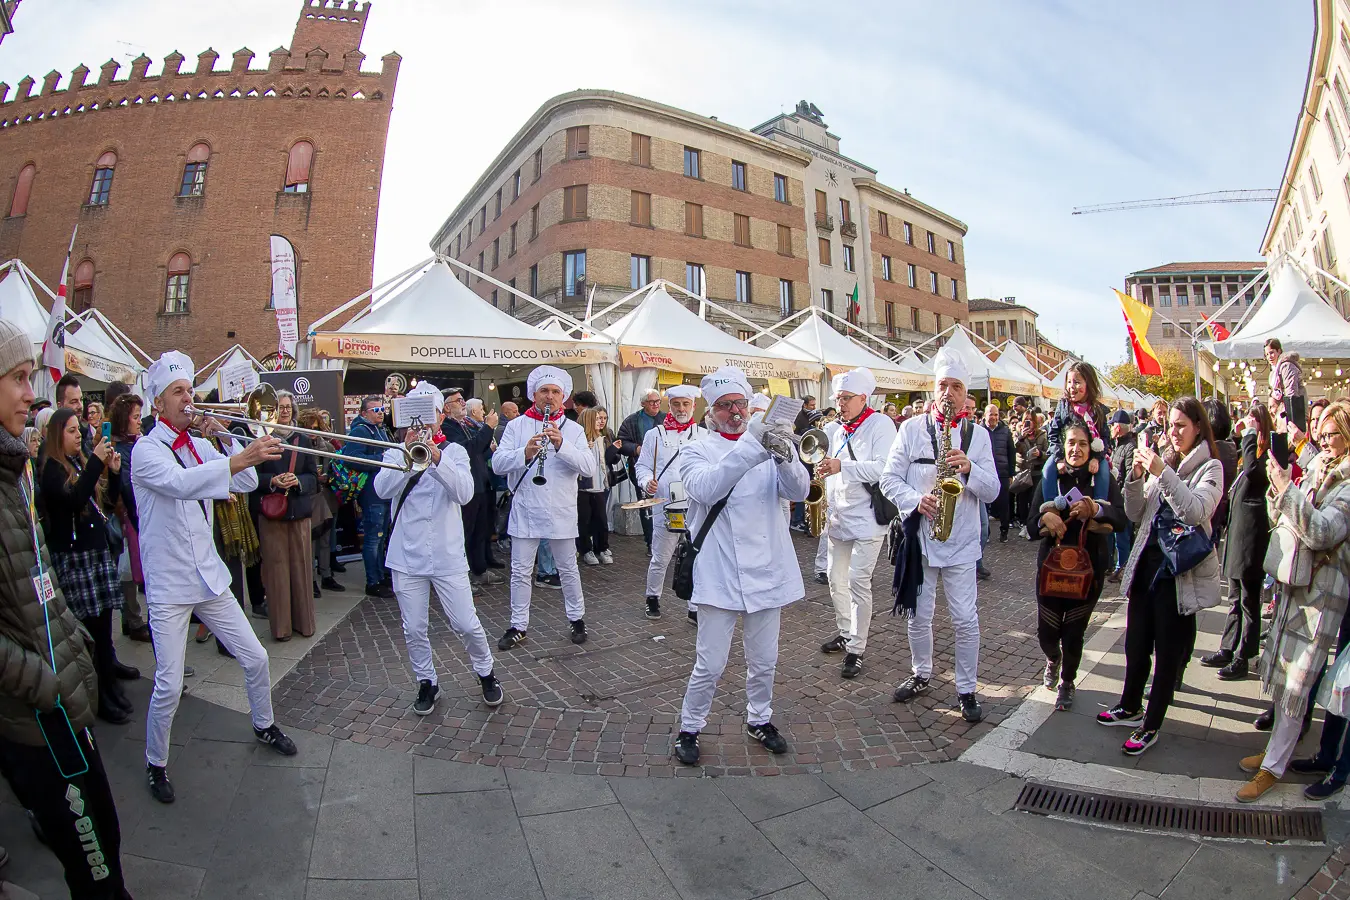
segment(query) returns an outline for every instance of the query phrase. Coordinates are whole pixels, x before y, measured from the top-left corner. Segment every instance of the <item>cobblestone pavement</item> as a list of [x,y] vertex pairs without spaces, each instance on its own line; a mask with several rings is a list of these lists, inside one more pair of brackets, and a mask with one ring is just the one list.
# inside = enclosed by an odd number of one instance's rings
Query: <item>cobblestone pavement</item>
[[[497,654],[497,667],[508,701],[495,712],[484,707],[463,650],[439,612],[433,617],[432,642],[442,689],[435,713],[421,720],[408,711],[415,694],[395,601],[366,599],[313,649],[276,688],[276,707],[282,720],[335,738],[460,762],[578,774],[647,775],[699,774],[672,763],[670,745],[692,659],[695,633],[678,601],[667,589],[661,621],[645,619],[642,587],[647,559],[641,539],[613,536],[614,566],[582,568],[590,640],[581,648],[570,644],[559,591],[535,588],[529,641],[512,651]],[[910,705],[892,703],[891,690],[909,673],[909,648],[902,621],[890,615],[891,566],[879,563],[873,587],[877,605],[862,677],[849,682],[838,677],[839,655],[821,655],[818,645],[834,632],[827,588],[811,580],[815,540],[793,535],[807,585],[806,599],[784,609],[773,718],[790,742],[791,752],[774,758],[743,735],[744,665],[740,647],[735,645],[701,744],[704,774],[785,774],[869,769],[954,759],[1007,715],[1037,685],[1043,661],[1035,640],[1034,545],[1013,535],[1007,544],[990,543],[986,560],[996,577],[980,583],[981,650],[980,687],[986,722],[971,727],[956,713],[952,673],[952,630],[940,595],[935,623],[936,662],[933,690]],[[500,584],[477,593],[478,611],[493,643],[508,625],[508,586]],[[1099,603],[1099,620],[1114,606]]]

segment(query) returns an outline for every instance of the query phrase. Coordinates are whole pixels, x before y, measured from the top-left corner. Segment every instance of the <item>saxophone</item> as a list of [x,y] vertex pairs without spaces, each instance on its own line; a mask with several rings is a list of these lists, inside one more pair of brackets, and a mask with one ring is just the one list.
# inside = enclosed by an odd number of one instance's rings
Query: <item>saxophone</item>
[[945,400],[942,405],[943,423],[940,428],[937,456],[935,462],[937,481],[932,493],[938,505],[937,513],[931,521],[931,538],[944,543],[950,536],[953,525],[957,502],[964,488],[955,471],[947,461],[947,454],[951,447],[951,433],[955,412],[953,404]]
[[812,478],[805,503],[805,520],[810,536],[818,538],[825,531],[827,524],[828,506],[824,479],[816,473],[816,468],[828,456],[829,437],[823,430],[824,425],[836,421],[838,417],[837,411],[822,415],[814,422],[812,427],[801,436],[798,443],[798,454],[800,459],[812,468]]

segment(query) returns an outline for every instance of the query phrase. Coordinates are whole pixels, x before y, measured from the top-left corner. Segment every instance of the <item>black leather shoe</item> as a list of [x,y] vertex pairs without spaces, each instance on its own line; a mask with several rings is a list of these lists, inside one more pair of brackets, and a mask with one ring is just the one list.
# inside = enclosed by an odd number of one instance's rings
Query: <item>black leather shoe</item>
[[847,644],[847,639],[841,635],[837,635],[822,644],[820,649],[822,653],[834,653],[843,652]]
[[828,585],[828,577],[827,573],[821,572],[817,572],[814,576],[815,582],[822,585]]
[[330,576],[321,580],[321,589],[334,592],[345,592],[345,587],[334,578]]
[[1272,730],[1274,722],[1274,713],[1273,709],[1268,709],[1263,712],[1254,720],[1253,725],[1257,731],[1268,732]]
[[339,561],[338,557],[335,554],[330,556],[330,570],[336,574],[345,574],[347,570],[345,564]]
[[1245,679],[1249,673],[1249,665],[1247,659],[1235,659],[1219,670],[1217,674],[1218,679],[1222,681],[1235,681]]
[[862,672],[863,668],[861,655],[852,653],[847,653],[845,657],[840,673],[842,678],[851,679],[858,677]]
[[313,599],[320,599],[322,595],[320,587],[318,583],[314,581],[313,586]]
[[152,637],[148,626],[141,626],[140,628],[132,629],[124,633],[129,639],[135,642],[152,643]]
[[682,764],[692,766],[698,764],[700,755],[697,732],[691,732],[681,731],[677,736],[674,748],[674,756]]
[[118,725],[125,724],[130,720],[130,714],[126,708],[122,706],[111,696],[105,691],[100,691],[97,713],[97,717],[110,724]]
[[147,765],[147,780],[150,791],[155,800],[165,804],[172,804],[175,799],[175,793],[172,784],[167,775],[165,767],[152,765]]
[[1222,668],[1227,666],[1234,661],[1232,653],[1223,650],[1201,657],[1200,662],[1202,666],[1213,668]]
[[140,671],[135,667],[124,664],[115,659],[110,667],[111,671],[116,678],[122,680],[136,680],[140,678]]

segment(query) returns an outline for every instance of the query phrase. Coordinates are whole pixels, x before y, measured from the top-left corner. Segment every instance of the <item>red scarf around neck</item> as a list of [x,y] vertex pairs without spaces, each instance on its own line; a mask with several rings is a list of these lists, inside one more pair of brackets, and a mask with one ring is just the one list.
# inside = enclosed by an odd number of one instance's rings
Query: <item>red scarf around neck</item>
[[[935,409],[934,414],[938,425],[945,425],[947,420],[940,409]],[[954,424],[961,420],[969,417],[969,411],[964,409],[952,419]]]
[[844,422],[842,426],[845,433],[851,435],[876,411],[869,407],[864,407],[863,411],[856,419],[851,422]]
[[[524,414],[526,417],[538,421],[544,421],[544,417],[542,412],[537,407],[532,405],[528,408]],[[548,420],[550,423],[559,421],[564,418],[565,412],[561,407],[555,412],[550,414]]]
[[728,440],[735,441],[739,440],[745,432],[736,433],[716,432],[724,438]]
[[159,421],[163,424],[176,436],[170,448],[175,452],[186,447],[199,465],[203,462],[196,449],[187,430],[181,431],[173,426],[165,419],[161,417]]
[[681,424],[678,421],[671,413],[667,413],[663,422],[662,426],[665,430],[677,433],[682,433],[696,425],[696,420],[692,415],[687,423]]

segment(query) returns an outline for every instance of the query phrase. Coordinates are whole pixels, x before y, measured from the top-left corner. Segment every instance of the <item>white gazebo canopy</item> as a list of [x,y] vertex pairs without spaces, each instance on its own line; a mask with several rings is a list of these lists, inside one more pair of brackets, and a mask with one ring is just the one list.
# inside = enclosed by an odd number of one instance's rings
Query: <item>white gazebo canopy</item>
[[1018,391],[1007,391],[1037,398],[1043,397],[1045,387],[1048,383],[1027,357],[1023,348],[1015,342],[1008,340],[999,346],[998,364],[1008,375],[1010,380],[1022,379],[1027,389]]
[[221,377],[224,372],[246,365],[256,373],[261,373],[263,369],[262,364],[237,342],[217,357],[198,369],[197,375],[199,382],[194,388],[196,394],[206,394],[213,390],[224,391]]
[[1203,342],[1204,348],[1218,358],[1228,360],[1263,359],[1265,340],[1274,338],[1280,341],[1285,352],[1298,352],[1305,358],[1350,359],[1350,324],[1312,288],[1297,267],[1288,261],[1279,261],[1270,277],[1271,292],[1246,323],[1226,340]]
[[827,371],[831,376],[857,368],[867,368],[877,378],[877,388],[881,393],[931,390],[931,376],[923,374],[921,370],[907,370],[898,363],[885,359],[846,337],[828,323],[819,312],[813,309],[793,331],[768,348],[776,354],[816,364]]

